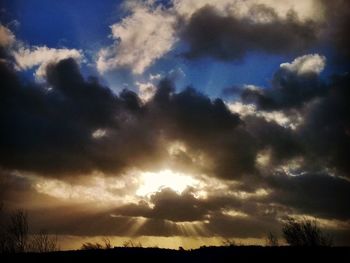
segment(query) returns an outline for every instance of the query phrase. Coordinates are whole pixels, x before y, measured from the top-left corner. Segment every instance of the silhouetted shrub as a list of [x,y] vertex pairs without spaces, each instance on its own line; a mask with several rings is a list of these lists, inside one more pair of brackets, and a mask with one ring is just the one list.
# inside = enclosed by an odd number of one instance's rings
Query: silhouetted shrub
[[278,240],[278,239],[274,233],[270,232],[267,234],[266,241],[266,246],[277,246],[279,245]]
[[59,249],[58,244],[58,240],[57,235],[53,236],[48,234],[48,232],[44,230],[43,230],[38,233],[39,234],[32,235],[30,239],[29,238],[28,246],[27,250],[33,252],[38,252],[40,253],[58,251]]
[[236,240],[230,239],[225,239],[221,241],[222,245],[223,246],[230,247],[235,246],[237,245],[235,241]]
[[104,249],[111,249],[112,247],[110,239],[106,237],[105,237],[103,238],[102,239],[102,240],[104,244]]
[[331,246],[333,242],[329,236],[324,235],[318,225],[317,221],[315,220],[301,219],[303,220],[298,221],[292,218],[288,218],[284,224],[282,229],[284,238],[289,245],[294,246]]
[[88,242],[86,242],[82,244],[81,249],[84,250],[91,250],[102,249],[103,247],[100,243],[96,242],[97,243]]
[[141,242],[135,242],[131,240],[130,240],[123,242],[123,247],[130,247],[137,248],[141,248],[142,246]]
[[81,249],[82,250],[88,250],[105,249],[111,249],[112,247],[111,242],[109,238],[102,238],[102,240],[103,244],[96,242],[95,243],[91,242],[87,242],[82,244]]

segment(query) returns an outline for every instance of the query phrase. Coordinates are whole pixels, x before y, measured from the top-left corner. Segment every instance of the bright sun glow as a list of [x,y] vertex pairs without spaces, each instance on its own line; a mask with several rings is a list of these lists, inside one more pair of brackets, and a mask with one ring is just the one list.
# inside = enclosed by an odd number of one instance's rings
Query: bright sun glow
[[163,170],[158,172],[143,172],[141,175],[141,179],[140,186],[136,193],[139,196],[148,196],[153,193],[159,191],[164,188],[169,188],[176,192],[180,194],[188,187],[193,187],[198,184],[198,180],[195,179],[191,176],[182,173],[176,172],[169,170]]

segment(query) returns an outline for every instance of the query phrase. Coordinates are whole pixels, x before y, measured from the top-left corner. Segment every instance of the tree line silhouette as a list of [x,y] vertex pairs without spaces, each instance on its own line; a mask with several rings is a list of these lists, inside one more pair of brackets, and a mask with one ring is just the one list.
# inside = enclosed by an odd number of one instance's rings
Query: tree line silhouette
[[[3,211],[3,205],[0,203],[0,253],[13,253],[34,252],[41,253],[59,251],[58,240],[57,235],[50,235],[46,230],[42,230],[35,234],[29,234],[28,213],[23,210],[17,210],[11,213],[8,220],[4,220]],[[333,241],[332,237],[323,233],[316,220],[304,218],[297,220],[293,218],[289,217],[284,222],[282,226],[282,234],[285,241],[289,246],[300,247],[329,247],[333,245]],[[105,237],[101,242],[86,242],[82,244],[80,250],[91,250],[112,249],[113,247],[109,238]],[[273,233],[269,232],[266,237],[266,246],[277,247],[279,243],[278,237]],[[123,247],[136,248],[142,248],[141,242],[135,242],[130,240],[123,243]],[[226,239],[222,241],[222,246],[230,247],[237,246],[235,240]]]

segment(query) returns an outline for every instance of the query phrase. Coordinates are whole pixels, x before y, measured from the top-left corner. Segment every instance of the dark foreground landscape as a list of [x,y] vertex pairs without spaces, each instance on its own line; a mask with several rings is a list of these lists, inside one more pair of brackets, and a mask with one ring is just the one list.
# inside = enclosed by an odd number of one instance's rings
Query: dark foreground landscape
[[339,262],[349,262],[350,256],[350,247],[318,247],[314,248],[296,247],[272,247],[250,246],[236,246],[234,247],[204,247],[192,250],[177,250],[153,248],[117,248],[106,250],[86,250],[43,253],[21,253],[10,255],[2,255],[6,262],[65,262],[65,260],[74,261],[91,261],[112,260],[117,262],[121,260],[129,260],[127,261],[141,260],[145,262],[152,262],[156,261],[167,262],[246,262],[252,260],[260,260],[263,262]]

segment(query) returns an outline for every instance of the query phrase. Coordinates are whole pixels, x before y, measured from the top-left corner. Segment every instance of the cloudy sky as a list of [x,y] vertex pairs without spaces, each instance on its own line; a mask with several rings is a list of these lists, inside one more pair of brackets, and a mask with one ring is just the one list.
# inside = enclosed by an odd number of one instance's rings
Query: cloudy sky
[[203,245],[216,245],[228,238],[244,244],[263,244],[268,231],[281,235],[281,225],[287,217],[317,219],[323,231],[332,234],[337,245],[350,245],[350,77],[349,72],[350,60],[350,3],[345,0],[196,0],[140,1],[2,0],[0,8],[0,198],[6,214],[16,209],[27,209],[32,233],[45,229],[58,235],[62,249],[79,248],[82,242],[109,236],[115,246],[131,239],[148,246],[193,248]]

